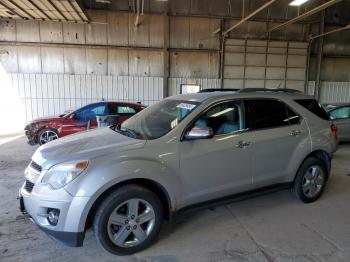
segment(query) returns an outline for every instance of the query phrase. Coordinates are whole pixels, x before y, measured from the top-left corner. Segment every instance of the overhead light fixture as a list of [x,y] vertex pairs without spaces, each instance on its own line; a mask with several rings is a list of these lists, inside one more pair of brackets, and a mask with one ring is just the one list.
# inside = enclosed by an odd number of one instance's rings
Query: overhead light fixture
[[300,6],[306,2],[310,0],[295,0],[293,1],[288,5],[293,6]]
[[110,4],[112,2],[109,0],[96,0],[97,4],[98,3]]

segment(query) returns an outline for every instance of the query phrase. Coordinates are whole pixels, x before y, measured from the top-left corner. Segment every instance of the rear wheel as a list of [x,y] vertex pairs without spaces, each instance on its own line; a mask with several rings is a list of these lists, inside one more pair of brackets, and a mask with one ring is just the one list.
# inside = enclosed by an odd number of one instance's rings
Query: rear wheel
[[326,175],[327,173],[326,169],[322,161],[316,158],[307,158],[304,162],[299,169],[293,187],[293,191],[298,198],[303,202],[308,203],[316,201],[321,195],[325,187],[327,179]]
[[41,145],[45,144],[53,140],[55,140],[59,138],[58,134],[56,130],[51,128],[46,128],[41,131],[40,132],[38,136],[38,143]]
[[128,185],[118,189],[110,195],[103,201],[96,214],[93,227],[97,240],[103,248],[112,253],[119,255],[125,255],[134,253],[142,250],[148,247],[154,242],[160,231],[163,220],[163,212],[161,203],[157,196],[152,192],[142,187],[135,185]]

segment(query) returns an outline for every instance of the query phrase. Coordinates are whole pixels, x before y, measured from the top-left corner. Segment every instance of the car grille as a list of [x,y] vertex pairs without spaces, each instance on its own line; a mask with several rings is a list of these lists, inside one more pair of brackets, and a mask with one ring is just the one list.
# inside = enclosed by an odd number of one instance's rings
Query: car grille
[[35,170],[39,172],[43,171],[42,170],[42,167],[40,165],[33,161],[31,161],[30,166]]
[[33,183],[28,180],[26,180],[25,183],[24,187],[27,192],[30,193],[31,193],[32,189],[33,191],[34,184],[35,183]]

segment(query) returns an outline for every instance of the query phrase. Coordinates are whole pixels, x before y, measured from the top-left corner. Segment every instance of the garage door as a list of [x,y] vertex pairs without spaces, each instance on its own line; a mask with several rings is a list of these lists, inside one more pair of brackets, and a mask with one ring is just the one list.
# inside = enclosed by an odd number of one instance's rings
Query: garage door
[[224,78],[224,88],[288,88],[297,89],[303,92],[304,88],[307,54],[307,42],[289,42],[281,41],[251,40],[227,39],[225,43]]

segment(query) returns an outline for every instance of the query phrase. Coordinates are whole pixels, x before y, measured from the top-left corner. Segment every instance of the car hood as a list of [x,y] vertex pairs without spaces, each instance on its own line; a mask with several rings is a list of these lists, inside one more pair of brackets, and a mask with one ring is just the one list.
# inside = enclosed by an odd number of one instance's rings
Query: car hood
[[57,116],[50,116],[52,117],[48,116],[50,117],[44,117],[38,118],[31,120],[28,124],[34,123],[45,122],[51,121],[62,120],[62,118]]
[[131,150],[140,148],[144,146],[146,142],[145,140],[138,140],[122,135],[107,127],[105,128],[100,128],[78,133],[52,141],[44,145],[37,149],[32,158],[32,160],[42,166],[42,169],[47,169],[55,164],[67,161],[87,159],[87,160],[107,154],[115,154],[119,151]]

